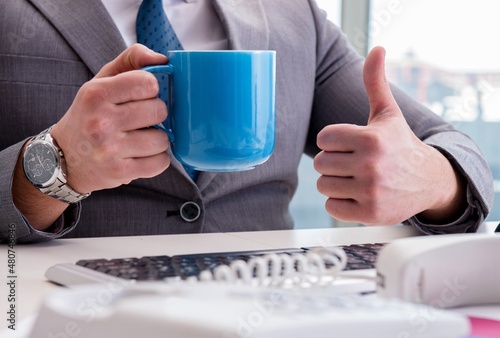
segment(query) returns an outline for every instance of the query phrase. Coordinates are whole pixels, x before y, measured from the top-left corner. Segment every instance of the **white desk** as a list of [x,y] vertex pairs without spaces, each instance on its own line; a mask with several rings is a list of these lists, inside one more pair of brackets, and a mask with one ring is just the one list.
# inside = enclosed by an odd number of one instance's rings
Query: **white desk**
[[[408,226],[394,226],[388,227],[347,228],[329,229],[311,229],[284,231],[252,232],[151,236],[95,238],[77,239],[64,239],[33,245],[18,245],[14,248],[16,253],[16,317],[17,323],[29,316],[36,313],[45,295],[59,286],[47,281],[44,276],[45,271],[54,264],[69,262],[75,262],[81,259],[138,257],[152,255],[171,255],[210,252],[289,248],[360,243],[387,242],[397,238],[419,235],[418,231]],[[0,319],[0,331],[6,328],[6,320],[7,305],[5,301],[9,291],[7,284],[8,269],[7,264],[8,246],[0,246],[1,275],[3,281],[0,285],[0,294],[2,298],[0,313],[4,314]]]

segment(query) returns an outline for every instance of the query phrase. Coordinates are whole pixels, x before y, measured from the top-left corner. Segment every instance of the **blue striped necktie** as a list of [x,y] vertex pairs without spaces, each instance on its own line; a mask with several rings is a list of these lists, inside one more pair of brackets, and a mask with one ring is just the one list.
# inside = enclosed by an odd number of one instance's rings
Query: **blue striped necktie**
[[[142,44],[155,51],[164,54],[169,50],[183,50],[182,46],[165,13],[163,7],[162,0],[144,0],[141,5],[138,12],[136,24],[137,42]],[[199,173],[193,169],[188,167],[184,167],[189,176],[195,181]]]

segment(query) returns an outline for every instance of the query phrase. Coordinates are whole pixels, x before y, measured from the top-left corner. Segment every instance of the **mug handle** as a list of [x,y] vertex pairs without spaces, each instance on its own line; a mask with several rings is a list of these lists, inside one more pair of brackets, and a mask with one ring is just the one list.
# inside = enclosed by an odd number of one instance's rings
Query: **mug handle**
[[166,103],[169,113],[165,121],[162,123],[155,125],[154,127],[163,131],[166,132],[170,140],[170,142],[174,142],[175,139],[174,134],[172,127],[172,120],[170,112],[174,110],[171,109],[172,105],[172,84],[171,84],[173,73],[173,67],[171,64],[163,65],[148,66],[140,69],[150,72],[158,79],[159,89],[158,98],[162,99]]

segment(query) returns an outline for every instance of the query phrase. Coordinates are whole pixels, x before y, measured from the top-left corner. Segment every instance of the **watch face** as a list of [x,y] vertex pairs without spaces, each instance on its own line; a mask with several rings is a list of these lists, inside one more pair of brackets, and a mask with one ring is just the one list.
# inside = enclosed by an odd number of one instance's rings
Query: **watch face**
[[48,183],[52,183],[56,175],[56,170],[58,163],[58,158],[52,146],[42,143],[35,142],[30,146],[29,146],[24,156],[24,170],[28,179],[34,184],[42,187]]

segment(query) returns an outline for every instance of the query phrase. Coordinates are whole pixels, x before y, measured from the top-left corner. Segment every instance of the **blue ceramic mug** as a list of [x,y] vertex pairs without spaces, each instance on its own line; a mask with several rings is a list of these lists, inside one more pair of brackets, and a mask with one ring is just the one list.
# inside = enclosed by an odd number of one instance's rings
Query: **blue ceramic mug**
[[276,121],[275,106],[275,51],[171,51],[166,53],[169,59],[169,64],[143,68],[156,76],[160,85],[159,97],[166,102],[169,115],[162,125],[157,126],[168,134],[173,155],[184,165],[199,171],[241,171],[251,169],[267,160],[274,150]]

